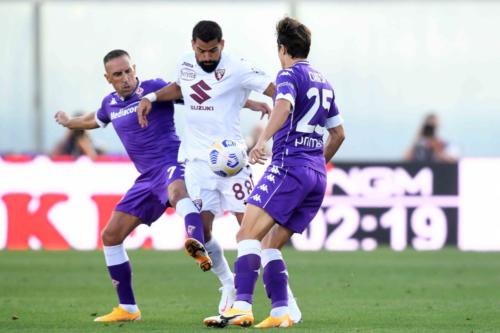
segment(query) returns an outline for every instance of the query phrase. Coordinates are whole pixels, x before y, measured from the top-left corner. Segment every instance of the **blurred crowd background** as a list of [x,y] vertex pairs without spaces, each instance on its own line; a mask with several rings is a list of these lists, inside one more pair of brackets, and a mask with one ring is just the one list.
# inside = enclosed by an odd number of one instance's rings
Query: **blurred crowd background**
[[[500,72],[500,45],[497,34],[500,29],[500,1],[209,1],[43,1],[0,1],[0,30],[3,34],[0,49],[0,100],[0,154],[24,153],[29,154],[51,153],[67,133],[52,120],[57,109],[69,112],[97,110],[103,97],[112,90],[103,77],[102,57],[111,49],[119,48],[127,50],[136,62],[139,78],[161,78],[172,81],[177,63],[182,54],[190,51],[191,28],[201,19],[213,19],[221,24],[226,42],[225,51],[245,58],[273,77],[279,69],[274,31],[275,23],[285,15],[295,16],[312,29],[313,41],[310,62],[329,77],[335,89],[337,103],[344,115],[347,140],[338,155],[339,160],[399,161],[419,154],[414,147],[422,144],[422,137],[437,136],[440,142],[427,143],[427,149],[444,151],[444,158],[500,156],[499,130],[500,118],[500,96],[498,92]],[[91,131],[90,135],[98,149],[109,154],[125,154],[113,129]],[[242,110],[243,133],[250,136],[258,122],[258,114]],[[438,121],[439,126],[423,129],[431,113]],[[177,114],[178,131],[182,135],[186,128]],[[253,98],[266,99],[257,95]]]

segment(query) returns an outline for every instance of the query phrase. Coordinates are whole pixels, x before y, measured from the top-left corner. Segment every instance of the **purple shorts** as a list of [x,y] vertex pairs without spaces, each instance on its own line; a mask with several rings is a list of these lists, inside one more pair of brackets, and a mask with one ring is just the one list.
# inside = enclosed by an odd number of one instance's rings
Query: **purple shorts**
[[170,205],[168,201],[167,189],[170,183],[178,179],[184,179],[184,165],[175,161],[160,167],[154,167],[142,174],[136,179],[134,184],[127,192],[117,205],[115,210],[138,217],[144,224],[150,225],[160,217]]
[[279,167],[275,165],[270,165],[248,198],[247,202],[263,209],[280,225],[289,229],[296,233],[302,233],[307,227],[319,210],[323,201],[326,187],[326,175],[308,167]]

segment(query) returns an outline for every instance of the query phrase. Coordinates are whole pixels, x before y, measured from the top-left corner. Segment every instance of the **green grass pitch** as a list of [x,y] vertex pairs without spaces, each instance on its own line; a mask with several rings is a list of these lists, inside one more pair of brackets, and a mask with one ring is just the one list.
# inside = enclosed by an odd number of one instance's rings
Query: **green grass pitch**
[[[292,332],[443,332],[458,333],[500,332],[500,253],[465,253],[452,249],[437,252],[391,251],[383,248],[373,252],[298,252],[288,248],[284,253],[288,263],[291,283],[303,312],[303,323],[286,330]],[[204,328],[202,321],[203,317],[215,314],[219,298],[218,283],[213,273],[202,273],[183,252],[140,251],[128,251],[133,267],[136,298],[143,314],[141,322],[110,324],[93,323],[94,316],[106,313],[118,302],[105,268],[102,252],[49,252],[41,251],[14,252],[0,251],[0,332],[209,332],[217,329]],[[270,307],[259,278],[253,312],[257,321],[264,319]],[[236,253],[228,252],[228,258],[232,265]],[[244,330],[232,326],[229,331]]]

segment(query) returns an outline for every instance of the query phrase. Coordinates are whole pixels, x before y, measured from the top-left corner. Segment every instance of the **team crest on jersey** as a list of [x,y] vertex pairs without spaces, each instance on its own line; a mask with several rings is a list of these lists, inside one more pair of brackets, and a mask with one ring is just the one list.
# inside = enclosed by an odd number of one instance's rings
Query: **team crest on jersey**
[[184,68],[182,69],[181,70],[181,79],[188,81],[194,80],[196,78],[196,74],[194,70],[188,68]]
[[201,211],[201,210],[203,206],[202,200],[200,199],[195,199],[191,201],[193,202],[193,203],[198,210]]
[[113,97],[110,102],[110,105],[116,105],[117,103],[116,99]]
[[141,97],[144,91],[145,90],[141,87],[138,87],[136,91],[136,94],[140,97]]
[[222,79],[225,73],[225,69],[217,69],[215,72],[215,77],[219,82]]

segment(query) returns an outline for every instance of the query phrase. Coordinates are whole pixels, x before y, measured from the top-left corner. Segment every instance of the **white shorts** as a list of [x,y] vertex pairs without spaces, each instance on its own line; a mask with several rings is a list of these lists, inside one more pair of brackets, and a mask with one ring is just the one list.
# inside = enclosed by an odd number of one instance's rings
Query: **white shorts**
[[188,193],[190,197],[197,205],[201,206],[201,211],[210,211],[216,216],[220,216],[226,211],[237,213],[243,213],[245,209],[245,202],[248,195],[252,192],[253,186],[251,167],[248,165],[236,175],[231,177],[222,177],[213,173],[206,161],[199,160],[189,161],[185,161],[185,181]]

